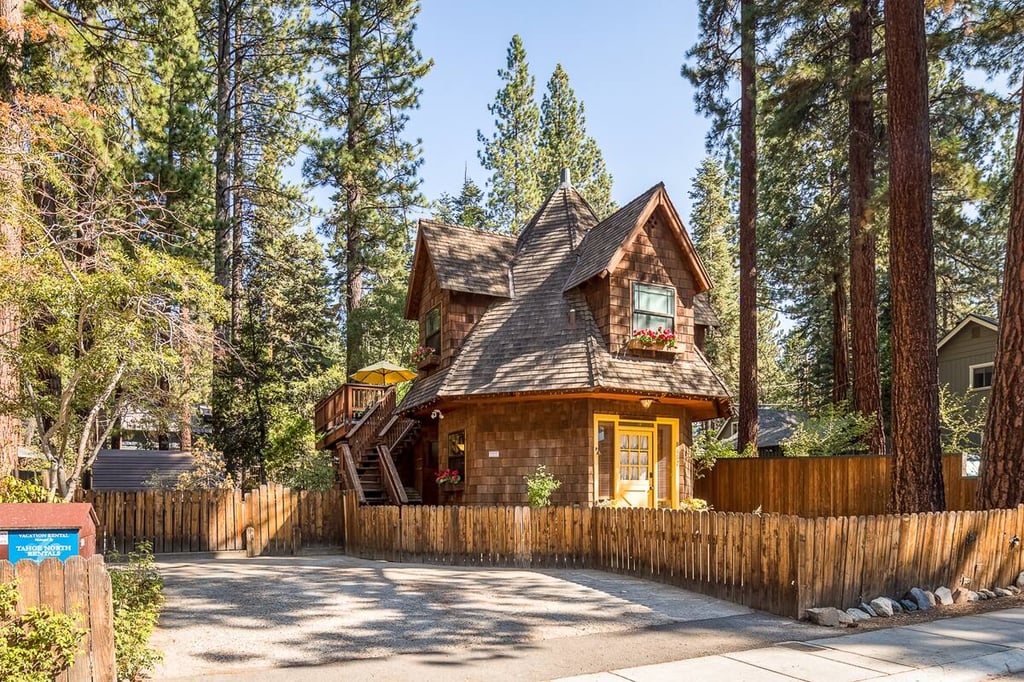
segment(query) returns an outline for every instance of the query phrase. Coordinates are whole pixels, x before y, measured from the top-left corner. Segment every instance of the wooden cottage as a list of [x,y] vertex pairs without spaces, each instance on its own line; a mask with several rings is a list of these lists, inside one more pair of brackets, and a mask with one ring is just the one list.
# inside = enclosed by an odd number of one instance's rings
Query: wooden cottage
[[[354,453],[339,452],[343,476],[349,483],[360,477],[373,490],[375,474],[380,477],[387,496],[431,503],[525,503],[524,477],[542,463],[563,483],[553,498],[554,503],[591,505],[606,500],[637,507],[673,507],[692,494],[691,423],[728,415],[729,394],[702,354],[705,336],[715,319],[702,295],[712,284],[662,184],[655,186],[601,221],[580,194],[567,183],[555,190],[515,238],[426,220],[420,222],[405,309],[406,318],[419,321],[421,350],[416,381],[386,422],[381,414],[378,437],[392,462],[365,454],[365,436]],[[660,328],[674,334],[674,346],[639,342],[633,332]],[[435,472],[455,468],[464,480],[456,485],[437,486]]]

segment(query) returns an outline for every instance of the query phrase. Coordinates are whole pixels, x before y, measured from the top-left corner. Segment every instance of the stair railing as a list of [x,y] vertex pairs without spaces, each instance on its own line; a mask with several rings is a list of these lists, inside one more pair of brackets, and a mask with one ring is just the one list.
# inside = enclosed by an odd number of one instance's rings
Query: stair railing
[[340,463],[343,479],[346,485],[346,489],[355,491],[359,504],[366,504],[366,499],[364,489],[358,475],[351,449],[348,444],[342,443],[340,447]]
[[376,448],[378,455],[380,467],[381,477],[385,489],[392,503],[398,505],[408,505],[408,498],[399,476],[397,469],[394,464],[389,447],[381,442]]
[[346,433],[345,440],[352,452],[361,455],[375,445],[381,427],[392,417],[396,404],[396,394],[395,387],[391,385],[379,400],[369,407],[357,422]]

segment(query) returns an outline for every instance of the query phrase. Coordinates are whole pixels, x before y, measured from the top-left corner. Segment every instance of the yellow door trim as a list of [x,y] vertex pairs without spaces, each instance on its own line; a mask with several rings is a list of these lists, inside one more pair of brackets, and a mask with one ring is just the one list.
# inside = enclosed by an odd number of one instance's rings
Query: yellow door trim
[[[654,439],[652,443],[652,450],[656,459],[659,450],[658,425],[668,425],[671,429],[672,446],[670,450],[670,493],[669,508],[678,508],[679,500],[679,481],[680,419],[659,416],[652,419],[640,419],[604,413],[594,413],[592,432],[594,442],[592,467],[594,500],[600,499],[599,467],[599,452],[597,444],[597,430],[599,421],[613,422],[617,439],[620,428],[620,422],[650,424],[654,431]],[[619,476],[619,458],[616,445],[615,454],[612,458],[613,465],[612,478],[612,499],[619,499],[621,495]],[[658,484],[656,460],[652,464],[653,474],[649,499],[651,506],[656,506],[660,501],[657,497]]]

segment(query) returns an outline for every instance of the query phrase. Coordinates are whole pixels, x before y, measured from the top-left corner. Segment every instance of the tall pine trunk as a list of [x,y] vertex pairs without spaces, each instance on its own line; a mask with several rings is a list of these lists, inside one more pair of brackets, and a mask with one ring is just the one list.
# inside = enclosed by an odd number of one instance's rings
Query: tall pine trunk
[[1021,92],[1021,115],[1018,123],[1011,210],[999,313],[999,333],[995,357],[992,390],[982,449],[982,462],[977,495],[978,509],[1010,508],[1024,502],[1024,86]]
[[231,97],[231,33],[232,23],[231,19],[233,0],[218,0],[216,29],[217,41],[215,70],[216,75],[215,116],[215,196],[214,275],[215,281],[222,289],[227,300],[230,296],[231,216],[230,212],[231,190],[231,176],[230,159],[232,142]]
[[[21,228],[16,216],[18,197],[22,197],[22,168],[16,154],[0,153],[0,211],[0,247],[6,257],[15,260],[20,258],[22,245]],[[18,73],[21,67],[22,28],[24,0],[0,0],[0,24],[4,31],[4,39],[10,52],[0,63],[0,101],[9,105],[17,99]],[[16,469],[21,427],[20,420],[14,415],[0,413],[0,478]],[[19,317],[17,306],[0,301],[0,342],[13,348],[18,342]],[[18,395],[20,388],[16,366],[0,358],[0,396],[13,398]],[[17,145],[18,129],[10,121],[0,127],[0,149],[14,149]]]
[[833,273],[832,302],[833,312],[832,349],[833,371],[832,402],[836,404],[841,403],[847,399],[849,390],[849,364],[848,355],[849,321],[847,309],[847,299],[844,278],[841,268],[837,267]]
[[892,401],[893,461],[890,497],[891,512],[941,511],[945,507],[938,419],[936,327],[936,290],[933,251],[927,63],[923,4],[906,0],[887,0],[885,4],[885,44],[888,78],[888,123],[890,138],[890,261],[892,309]]
[[850,51],[851,85],[849,114],[850,130],[849,154],[850,270],[850,316],[852,335],[853,408],[860,413],[871,416],[872,426],[869,436],[870,453],[885,456],[887,448],[884,435],[878,345],[876,277],[876,244],[870,205],[873,186],[875,144],[873,98],[871,72],[873,22],[878,0],[862,0],[859,7],[851,11]]
[[[354,373],[362,359],[362,325],[354,320],[362,302],[363,292],[363,267],[361,262],[362,238],[362,229],[360,217],[361,201],[361,191],[356,174],[350,170],[345,186],[346,224],[345,306],[346,314],[346,362],[348,375]],[[360,21],[361,11],[360,3],[356,0],[350,5],[348,19],[346,23],[350,48],[347,57],[347,70],[346,97],[347,103],[346,146],[352,158],[358,158],[359,133],[362,129],[361,110],[361,60],[363,56]]]
[[232,168],[231,175],[233,184],[231,192],[232,200],[231,249],[230,263],[231,279],[230,337],[232,345],[240,345],[241,312],[243,269],[243,204],[242,200],[243,166],[242,140],[243,130],[243,106],[242,69],[243,59],[241,42],[242,14],[240,6],[234,13],[233,60],[232,148]]
[[740,345],[738,438],[737,449],[742,453],[750,443],[756,448],[758,433],[757,320],[756,219],[756,122],[755,39],[756,35],[755,4],[752,0],[744,0],[741,4],[741,97],[739,241],[740,276],[739,281],[739,323]]

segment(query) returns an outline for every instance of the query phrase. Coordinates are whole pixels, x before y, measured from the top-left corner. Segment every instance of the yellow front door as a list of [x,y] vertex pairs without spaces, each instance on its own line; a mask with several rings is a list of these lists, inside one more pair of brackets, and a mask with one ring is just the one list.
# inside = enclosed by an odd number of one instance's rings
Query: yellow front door
[[654,490],[655,431],[654,426],[625,425],[621,422],[618,437],[618,474],[619,484],[618,488],[619,496],[628,506],[639,507],[652,507]]

